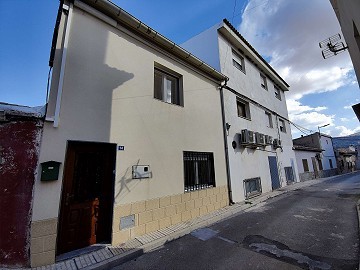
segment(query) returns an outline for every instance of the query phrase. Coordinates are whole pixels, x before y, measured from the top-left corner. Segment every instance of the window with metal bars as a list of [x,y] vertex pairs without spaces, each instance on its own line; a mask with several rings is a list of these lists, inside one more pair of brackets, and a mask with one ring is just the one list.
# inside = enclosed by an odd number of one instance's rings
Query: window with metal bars
[[262,190],[261,183],[261,179],[260,177],[256,177],[256,178],[245,179],[244,182],[244,186],[245,196],[247,199],[261,194]]
[[185,192],[203,189],[211,187],[215,187],[215,177],[214,162],[213,153],[203,152],[195,152],[183,151],[184,173],[184,188]]

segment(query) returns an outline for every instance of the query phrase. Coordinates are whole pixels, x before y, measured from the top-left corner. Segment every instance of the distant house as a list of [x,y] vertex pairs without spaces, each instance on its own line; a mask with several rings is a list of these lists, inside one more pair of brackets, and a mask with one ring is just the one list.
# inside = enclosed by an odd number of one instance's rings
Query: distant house
[[323,150],[320,148],[311,147],[299,145],[294,144],[294,148],[299,174],[300,181],[304,181],[319,178],[321,173],[323,169],[321,158],[321,154]]
[[1,207],[0,230],[0,266],[18,267],[23,266],[29,266],[29,254],[30,230],[32,207],[32,201],[34,184],[37,173],[37,169],[41,137],[43,125],[44,107],[29,107],[4,103],[0,102],[0,189]]
[[[297,154],[297,163],[300,164],[302,163],[302,157],[299,161],[300,156],[299,153],[301,147],[305,148],[314,149],[313,154],[315,151],[317,155],[311,157],[311,163],[314,173],[308,175],[311,180],[313,177],[326,177],[338,174],[337,171],[336,159],[335,155],[332,141],[332,137],[318,132],[292,140]],[[306,165],[304,161],[301,171],[307,172],[311,171],[308,162],[307,164],[308,170],[306,170]],[[302,180],[309,180],[304,178],[307,177],[304,175]]]
[[79,1],[66,1],[60,7],[56,26],[50,64],[53,68],[49,99],[41,146],[39,172],[35,182],[30,249],[32,267],[54,263],[57,255],[98,243],[120,244],[141,235],[206,214],[229,204],[225,157],[224,134],[219,87],[225,84],[227,77],[107,0],[83,0]]
[[289,91],[289,86],[278,74],[228,21],[225,20],[195,36],[181,45],[188,50],[207,62],[229,78],[228,84],[221,89],[223,97],[224,116],[227,127],[226,141],[227,145],[227,153],[231,182],[231,193],[233,202],[240,202],[252,196],[273,190],[297,181],[297,168],[293,148],[291,132],[286,103],[285,92]]
[[345,173],[354,171],[359,169],[360,165],[359,164],[358,150],[353,146],[349,146],[348,148],[340,148],[336,149],[335,154],[336,154],[337,164],[340,173]]
[[334,148],[336,156],[338,167],[340,173],[344,173],[360,169],[360,159],[359,155],[360,143],[360,136],[358,133],[352,135],[340,137],[334,137],[333,140]]

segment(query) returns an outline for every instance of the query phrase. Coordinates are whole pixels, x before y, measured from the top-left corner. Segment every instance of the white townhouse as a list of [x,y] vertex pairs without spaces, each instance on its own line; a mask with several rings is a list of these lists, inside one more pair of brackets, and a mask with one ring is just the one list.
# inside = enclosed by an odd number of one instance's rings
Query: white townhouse
[[[316,157],[311,157],[312,171],[309,167],[309,162],[297,154],[298,163],[302,163],[304,172],[314,171],[314,178],[320,177],[326,177],[335,175],[338,173],[337,168],[337,162],[332,141],[332,137],[328,135],[321,133],[317,132],[306,136],[302,136],[298,138],[293,140],[294,145],[319,149],[321,150],[321,153],[317,153]],[[307,176],[303,180],[309,179]]]
[[229,204],[223,122],[221,108],[220,85],[224,85],[227,77],[197,58],[108,0],[61,1],[54,34],[50,65],[52,69],[51,84],[42,139],[32,207],[30,250],[32,267],[54,263],[58,255],[99,243],[120,244],[141,235],[174,225],[216,210]]
[[225,86],[221,88],[223,102],[224,118],[226,123],[227,133],[226,141],[227,161],[229,165],[230,185],[229,189],[233,202],[238,202],[255,195],[276,189],[298,180],[297,167],[294,154],[285,96],[285,92],[289,90],[289,86],[229,22],[225,19],[220,23],[201,33],[185,42],[182,46],[227,76],[229,80]]

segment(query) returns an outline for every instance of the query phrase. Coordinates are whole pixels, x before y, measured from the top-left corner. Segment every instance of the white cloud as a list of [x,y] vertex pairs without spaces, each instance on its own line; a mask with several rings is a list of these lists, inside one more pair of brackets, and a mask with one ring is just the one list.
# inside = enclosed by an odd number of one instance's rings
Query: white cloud
[[347,127],[343,126],[338,126],[334,128],[339,132],[337,136],[346,136],[351,135],[360,131],[360,127],[358,127],[354,129],[348,129]]
[[344,106],[344,109],[352,109],[352,105],[346,105],[348,106]]
[[290,85],[290,89],[288,97],[294,99],[300,99],[303,95],[311,93],[318,93],[337,90],[340,87],[351,84],[354,80],[354,75],[349,73],[353,69],[351,61],[347,52],[325,60],[322,58],[320,49],[318,43],[328,37],[340,32],[340,27],[333,10],[329,1],[313,0],[315,1],[299,0],[295,1],[277,0],[268,1],[265,5],[263,0],[249,0],[248,4],[244,11],[239,29],[240,33],[257,49],[259,53],[271,59],[270,63],[278,72]]
[[344,122],[348,122],[351,121],[347,118],[340,118],[340,121]]
[[315,111],[317,112],[328,109],[326,108],[328,107],[322,107],[324,106],[312,108],[312,107],[306,105],[302,105],[299,101],[292,99],[288,99],[287,101],[287,105],[288,111],[290,115],[295,115],[301,113],[311,111]]

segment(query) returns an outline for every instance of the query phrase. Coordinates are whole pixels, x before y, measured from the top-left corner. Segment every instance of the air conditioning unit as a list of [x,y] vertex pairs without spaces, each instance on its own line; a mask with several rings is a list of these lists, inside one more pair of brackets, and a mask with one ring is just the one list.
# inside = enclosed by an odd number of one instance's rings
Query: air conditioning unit
[[273,142],[273,147],[275,148],[279,148],[283,145],[281,145],[281,140],[279,139],[274,139]]
[[241,131],[241,139],[240,144],[243,145],[253,144],[254,142],[254,132],[246,129],[245,129]]
[[248,132],[249,136],[249,142],[250,144],[254,144],[255,143],[254,132],[249,130]]
[[264,145],[265,143],[264,136],[265,135],[257,132],[255,132],[255,140],[257,145]]
[[318,153],[314,156],[319,160],[323,158],[322,157],[320,153]]
[[273,140],[272,136],[266,135],[265,136],[265,144],[267,145],[271,145],[273,141]]

